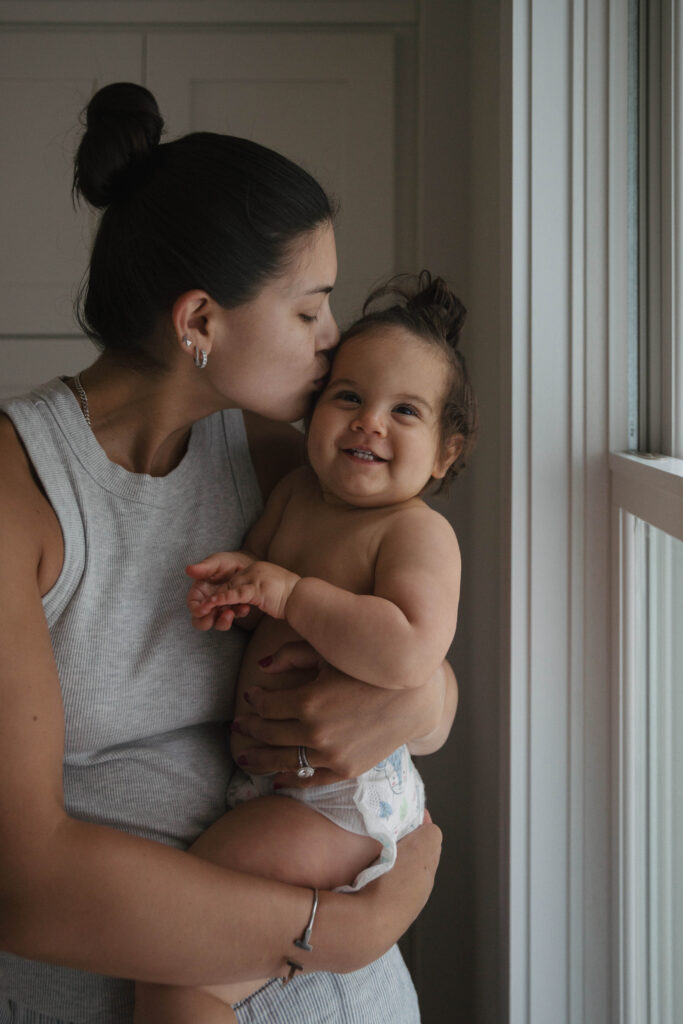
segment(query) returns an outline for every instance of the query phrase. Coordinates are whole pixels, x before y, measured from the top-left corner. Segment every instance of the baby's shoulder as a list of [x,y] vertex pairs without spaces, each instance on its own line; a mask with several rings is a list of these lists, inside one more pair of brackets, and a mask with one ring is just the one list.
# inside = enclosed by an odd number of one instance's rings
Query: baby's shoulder
[[457,553],[459,549],[454,528],[445,516],[432,508],[420,499],[414,499],[388,512],[382,524],[382,543],[387,544],[391,543],[410,544],[420,548],[426,545],[437,547]]
[[448,532],[454,535],[454,530],[450,522],[445,516],[428,505],[421,498],[414,498],[387,511],[386,523],[394,528],[423,529],[428,526]]
[[273,506],[277,505],[281,507],[286,506],[291,500],[305,494],[316,480],[308,466],[299,466],[285,474],[277,483],[268,497],[268,503]]
[[307,504],[319,498],[320,488],[316,477],[311,468],[305,464],[291,471],[286,475],[278,486],[288,503]]

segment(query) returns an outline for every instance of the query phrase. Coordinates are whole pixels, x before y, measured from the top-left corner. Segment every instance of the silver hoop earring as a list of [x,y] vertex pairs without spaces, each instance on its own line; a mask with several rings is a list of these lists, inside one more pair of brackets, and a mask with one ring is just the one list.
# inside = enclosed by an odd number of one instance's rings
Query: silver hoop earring
[[202,371],[206,366],[208,361],[208,355],[206,351],[202,349],[199,349],[195,346],[194,362],[196,367]]
[[182,339],[182,342],[185,346],[189,348],[192,344],[192,342],[190,338],[186,335],[184,335]]

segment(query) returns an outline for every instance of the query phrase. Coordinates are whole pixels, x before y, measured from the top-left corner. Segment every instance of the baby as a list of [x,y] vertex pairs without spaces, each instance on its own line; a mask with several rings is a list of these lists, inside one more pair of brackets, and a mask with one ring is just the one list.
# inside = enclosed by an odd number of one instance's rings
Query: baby
[[[446,655],[455,633],[460,583],[460,555],[453,529],[421,497],[434,481],[447,482],[462,466],[476,434],[476,404],[457,340],[466,311],[444,282],[424,271],[416,278],[397,278],[368,298],[361,318],[342,335],[326,385],[314,407],[307,434],[308,465],[289,474],[276,487],[241,551],[218,554],[187,570],[197,578],[187,600],[197,628],[227,629],[251,607],[262,615],[246,653],[238,685],[232,743],[234,760],[248,768],[248,749],[255,743],[239,732],[239,717],[250,712],[244,696],[251,686],[296,685],[298,673],[264,674],[271,653],[290,640],[304,638],[331,666],[381,688],[417,686],[434,673]],[[227,866],[305,886],[353,891],[394,865],[397,841],[423,821],[424,795],[421,780],[405,746],[356,779],[273,791],[273,777],[237,773],[229,786],[228,803],[234,808],[211,829],[218,860]],[[231,1006],[264,983],[255,981],[246,984],[165,992],[164,1007],[176,992],[173,1021],[203,1024],[236,1020]],[[141,1023],[154,1021],[152,987],[144,986],[145,1010],[135,1017]],[[315,753],[300,747],[300,765],[305,775]]]

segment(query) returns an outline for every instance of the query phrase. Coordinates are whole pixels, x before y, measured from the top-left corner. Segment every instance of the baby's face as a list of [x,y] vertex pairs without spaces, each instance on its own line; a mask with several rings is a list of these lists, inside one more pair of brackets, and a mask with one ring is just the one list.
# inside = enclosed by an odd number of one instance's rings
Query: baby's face
[[358,507],[378,507],[400,503],[420,494],[431,477],[443,478],[448,465],[441,457],[440,421],[448,373],[446,358],[438,349],[404,329],[382,325],[370,329],[344,343],[335,356],[329,380],[314,410],[308,434],[308,455],[327,498]]

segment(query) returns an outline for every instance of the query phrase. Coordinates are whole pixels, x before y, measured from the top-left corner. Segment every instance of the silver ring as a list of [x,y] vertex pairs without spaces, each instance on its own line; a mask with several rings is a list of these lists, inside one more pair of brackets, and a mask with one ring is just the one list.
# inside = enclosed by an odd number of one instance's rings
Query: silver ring
[[305,747],[300,745],[298,748],[298,767],[296,771],[296,776],[302,779],[311,778],[315,772],[315,768],[310,765],[306,753]]

